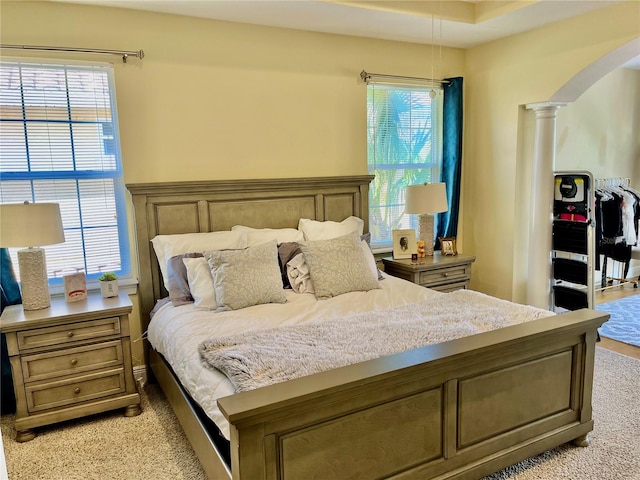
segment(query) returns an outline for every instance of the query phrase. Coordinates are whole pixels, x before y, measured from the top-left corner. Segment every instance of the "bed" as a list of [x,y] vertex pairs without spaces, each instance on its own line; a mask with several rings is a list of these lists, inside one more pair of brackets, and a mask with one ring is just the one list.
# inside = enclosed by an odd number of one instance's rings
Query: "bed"
[[[212,479],[246,479],[372,478],[419,479],[479,478],[568,441],[586,447],[592,427],[591,390],[597,329],[609,316],[600,312],[584,310],[554,315],[375,358],[219,398],[215,404],[226,427],[213,422],[208,408],[194,400],[193,386],[185,387],[158,348],[146,348],[146,364],[169,400],[207,475]],[[168,296],[151,239],[159,235],[227,231],[235,225],[276,229],[297,228],[300,218],[339,222],[350,216],[361,217],[367,231],[368,191],[371,175],[319,178],[188,182],[127,185],[133,202],[140,269],[139,301],[144,329],[157,302]],[[444,296],[397,279],[384,278],[381,291],[399,285],[403,304]],[[311,301],[309,296],[287,293],[290,303]],[[364,314],[346,309],[345,318]]]

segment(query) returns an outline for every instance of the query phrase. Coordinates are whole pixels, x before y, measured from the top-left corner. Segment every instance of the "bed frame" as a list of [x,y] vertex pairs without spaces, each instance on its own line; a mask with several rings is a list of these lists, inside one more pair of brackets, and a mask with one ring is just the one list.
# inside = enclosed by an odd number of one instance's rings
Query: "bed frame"
[[[592,310],[581,310],[365,362],[220,399],[219,406],[231,424],[230,465],[226,464],[216,437],[159,354],[148,348],[146,361],[171,404],[209,478],[242,480],[311,479],[477,479],[568,441],[586,447],[593,426],[591,402],[595,346],[598,328],[609,316]],[[211,181],[128,185],[134,208],[140,267],[139,299],[144,330],[155,301],[166,295],[150,240],[154,235],[225,230],[236,224],[274,228],[297,227],[299,217],[339,221],[352,214],[367,220],[368,192],[371,175],[298,179]]]

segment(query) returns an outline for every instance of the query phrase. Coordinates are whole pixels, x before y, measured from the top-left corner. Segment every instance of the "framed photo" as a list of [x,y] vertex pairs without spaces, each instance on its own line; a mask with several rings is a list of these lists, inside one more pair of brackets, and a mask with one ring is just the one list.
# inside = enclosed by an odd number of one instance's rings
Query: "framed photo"
[[457,255],[456,241],[456,237],[439,237],[441,249],[441,254],[446,256],[449,255]]
[[76,273],[64,276],[65,298],[66,302],[73,302],[83,300],[87,298],[86,278],[84,273]]
[[408,259],[412,258],[412,254],[417,254],[417,247],[415,231],[414,229],[401,229],[392,231],[393,243],[393,255],[394,259]]

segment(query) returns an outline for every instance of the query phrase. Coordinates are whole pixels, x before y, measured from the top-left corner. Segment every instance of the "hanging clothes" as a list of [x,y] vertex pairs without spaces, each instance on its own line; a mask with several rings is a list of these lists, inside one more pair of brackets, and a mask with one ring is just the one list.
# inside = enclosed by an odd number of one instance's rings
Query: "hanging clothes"
[[630,265],[632,250],[632,246],[638,245],[638,232],[640,216],[640,196],[636,190],[630,187],[628,179],[617,178],[613,179],[600,180],[596,182],[595,196],[596,200],[595,210],[596,224],[596,269],[600,271],[600,255],[604,255],[602,281],[604,288],[606,277],[607,259],[624,263],[624,271],[623,278],[626,278]]
[[637,202],[633,195],[630,192],[623,190],[622,195],[623,199],[621,208],[622,222],[622,235],[627,245],[634,246],[637,244],[637,237],[636,232],[637,224],[634,226],[635,208]]

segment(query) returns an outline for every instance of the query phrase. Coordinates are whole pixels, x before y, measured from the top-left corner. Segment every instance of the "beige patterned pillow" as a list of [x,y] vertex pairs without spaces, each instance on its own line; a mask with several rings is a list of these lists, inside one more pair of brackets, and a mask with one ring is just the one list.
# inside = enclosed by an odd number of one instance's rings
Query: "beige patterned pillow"
[[205,251],[204,255],[211,269],[213,279],[216,301],[218,306],[217,311],[228,310],[235,310],[265,303],[286,303],[286,295],[284,291],[278,260],[277,242],[273,241],[241,250]]
[[316,298],[321,299],[328,298],[352,291],[368,291],[379,287],[377,273],[372,271],[360,243],[359,235],[347,235],[333,239],[303,242],[299,244],[309,268],[311,280],[314,286]]

